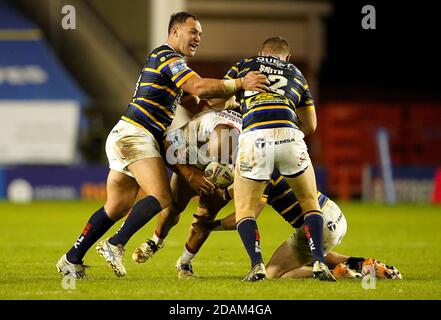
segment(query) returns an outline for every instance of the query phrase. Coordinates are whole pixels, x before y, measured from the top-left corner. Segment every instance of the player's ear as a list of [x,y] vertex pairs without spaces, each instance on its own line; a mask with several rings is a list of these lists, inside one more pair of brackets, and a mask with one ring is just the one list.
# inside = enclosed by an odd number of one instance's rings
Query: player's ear
[[172,35],[177,38],[179,33],[179,29],[178,25],[175,25],[172,29]]
[[288,54],[286,57],[286,61],[289,62],[291,57],[291,54]]
[[262,52],[258,52],[258,56],[263,56],[263,53]]

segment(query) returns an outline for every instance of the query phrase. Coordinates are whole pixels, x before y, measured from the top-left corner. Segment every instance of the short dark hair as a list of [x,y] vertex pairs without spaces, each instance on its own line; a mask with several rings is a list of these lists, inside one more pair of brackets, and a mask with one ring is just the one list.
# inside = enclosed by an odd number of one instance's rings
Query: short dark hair
[[185,23],[188,18],[191,18],[195,20],[199,20],[195,16],[187,12],[178,12],[171,15],[168,27],[168,34],[170,34],[172,29],[175,25]]
[[275,54],[287,54],[287,56],[290,52],[290,48],[289,45],[287,41],[281,37],[272,37],[267,39],[263,42],[261,51],[268,51]]

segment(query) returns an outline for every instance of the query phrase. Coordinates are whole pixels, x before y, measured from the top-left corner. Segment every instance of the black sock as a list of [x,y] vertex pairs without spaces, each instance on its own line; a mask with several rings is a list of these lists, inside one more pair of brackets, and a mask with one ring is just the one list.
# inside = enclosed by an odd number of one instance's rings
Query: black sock
[[115,235],[109,239],[109,244],[116,245],[120,244],[124,246],[134,234],[148,222],[157,214],[161,211],[161,207],[159,201],[153,196],[147,196],[147,197],[137,202],[133,207],[131,212],[128,217],[124,223]]
[[304,219],[305,224],[304,229],[305,227],[306,236],[312,253],[313,261],[320,261],[325,263],[324,253],[323,248],[323,218],[321,214],[311,214]]
[[363,261],[366,259],[362,257],[349,257],[346,261],[346,263],[350,269],[356,270],[357,272],[361,272],[362,268]]
[[107,215],[103,206],[91,216],[88,222],[73,247],[68,251],[66,255],[69,262],[76,264],[82,263],[83,258],[86,253],[94,243],[104,235],[111,227],[115,223]]
[[240,221],[237,226],[237,229],[244,245],[251,260],[252,267],[257,264],[263,262],[260,245],[260,238],[256,221],[254,218],[246,218]]

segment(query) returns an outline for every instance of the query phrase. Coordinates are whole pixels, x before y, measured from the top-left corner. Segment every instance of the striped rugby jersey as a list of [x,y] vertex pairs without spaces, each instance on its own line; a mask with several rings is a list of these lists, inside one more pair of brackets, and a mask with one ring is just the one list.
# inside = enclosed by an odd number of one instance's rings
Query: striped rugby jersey
[[122,116],[122,119],[137,126],[144,128],[153,134],[158,141],[162,141],[162,137],[167,128],[171,123],[174,117],[176,107],[179,102],[183,92],[180,88],[185,81],[197,73],[188,67],[183,57],[167,44],[165,44],[155,49],[154,49],[148,57],[143,67],[137,83],[135,93],[130,104],[125,112]]
[[[262,200],[273,207],[281,216],[286,221],[295,228],[300,227],[304,221],[300,204],[288,183],[282,175],[276,169],[272,175],[271,179],[264,192]],[[317,195],[320,208],[324,208],[329,198],[318,191]]]
[[305,78],[296,66],[290,63],[271,56],[257,56],[242,60],[234,66],[230,68],[224,79],[233,79],[243,77],[249,72],[254,71],[260,71],[265,74],[271,83],[269,87],[271,91],[267,93],[259,93],[251,91],[239,91],[238,96],[241,106],[241,110],[243,122],[243,132],[269,128],[286,127],[298,128],[297,121],[296,108],[314,108],[314,103]]

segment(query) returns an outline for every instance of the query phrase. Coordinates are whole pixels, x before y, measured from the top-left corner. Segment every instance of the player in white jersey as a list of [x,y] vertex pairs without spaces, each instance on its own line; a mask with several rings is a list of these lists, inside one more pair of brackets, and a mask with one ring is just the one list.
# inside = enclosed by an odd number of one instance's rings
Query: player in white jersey
[[[166,134],[165,146],[167,162],[174,170],[171,180],[172,200],[172,206],[158,215],[157,224],[155,231],[151,239],[137,247],[132,256],[133,260],[139,263],[144,263],[163,245],[165,239],[172,227],[178,223],[181,214],[194,196],[200,195],[199,203],[195,217],[195,223],[199,219],[213,220],[217,214],[229,201],[213,191],[215,187],[204,175],[204,168],[211,162],[228,163],[232,165],[232,159],[235,159],[234,152],[241,129],[241,118],[239,113],[230,110],[210,111],[201,114],[187,122],[189,118],[188,114],[178,111],[174,123]],[[191,260],[198,251],[210,233],[196,233],[193,226],[190,226],[189,236],[185,245],[182,256],[178,259],[177,264],[178,277],[188,277],[193,275]]]

